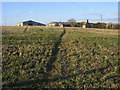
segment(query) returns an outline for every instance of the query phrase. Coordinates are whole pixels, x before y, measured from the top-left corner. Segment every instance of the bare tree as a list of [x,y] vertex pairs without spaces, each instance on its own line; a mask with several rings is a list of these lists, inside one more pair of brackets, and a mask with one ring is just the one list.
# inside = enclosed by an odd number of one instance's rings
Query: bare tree
[[76,23],[76,20],[74,19],[70,19],[66,22],[69,24],[73,27],[75,27]]

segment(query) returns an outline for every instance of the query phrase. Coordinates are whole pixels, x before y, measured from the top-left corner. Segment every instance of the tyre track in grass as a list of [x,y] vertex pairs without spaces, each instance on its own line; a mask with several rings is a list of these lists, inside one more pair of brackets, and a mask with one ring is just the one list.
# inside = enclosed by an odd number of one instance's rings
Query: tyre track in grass
[[26,26],[24,30],[22,31],[24,32],[29,31],[30,26]]
[[58,52],[59,50],[59,48],[58,48],[62,40],[62,38],[66,33],[65,27],[64,29],[63,27],[63,31],[59,37],[58,41],[56,41],[55,45],[54,43],[54,48],[52,50],[52,54],[47,64],[46,65],[46,70],[48,74],[50,74],[48,73],[52,70],[53,66],[53,63],[56,61]]

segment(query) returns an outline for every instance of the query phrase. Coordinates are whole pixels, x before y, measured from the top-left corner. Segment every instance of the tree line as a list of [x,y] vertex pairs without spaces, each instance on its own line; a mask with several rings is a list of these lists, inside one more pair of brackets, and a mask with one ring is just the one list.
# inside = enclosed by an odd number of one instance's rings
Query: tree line
[[[88,23],[90,24],[90,28],[96,28],[109,29],[120,29],[120,25],[118,24],[108,23],[104,23],[98,22],[96,23]],[[80,22],[76,22],[76,20],[74,19],[70,19],[66,22],[72,26],[70,27],[82,27],[82,23]]]

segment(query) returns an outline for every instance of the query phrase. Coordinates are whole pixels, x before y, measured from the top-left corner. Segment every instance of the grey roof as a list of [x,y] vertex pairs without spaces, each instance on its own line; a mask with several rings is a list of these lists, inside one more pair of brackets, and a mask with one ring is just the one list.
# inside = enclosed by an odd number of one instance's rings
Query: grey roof
[[23,23],[30,22],[38,23],[42,25],[46,25],[35,21],[29,20],[28,21],[24,21]]
[[29,21],[24,21],[23,23],[27,22],[31,22],[40,23],[38,22],[33,21],[31,20],[27,20]]

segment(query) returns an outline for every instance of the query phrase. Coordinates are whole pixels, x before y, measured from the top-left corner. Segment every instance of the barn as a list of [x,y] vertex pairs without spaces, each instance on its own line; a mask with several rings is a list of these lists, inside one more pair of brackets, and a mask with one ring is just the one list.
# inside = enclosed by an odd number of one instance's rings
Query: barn
[[29,21],[25,21],[23,22],[17,23],[17,26],[46,26],[46,25],[41,23],[30,20]]

